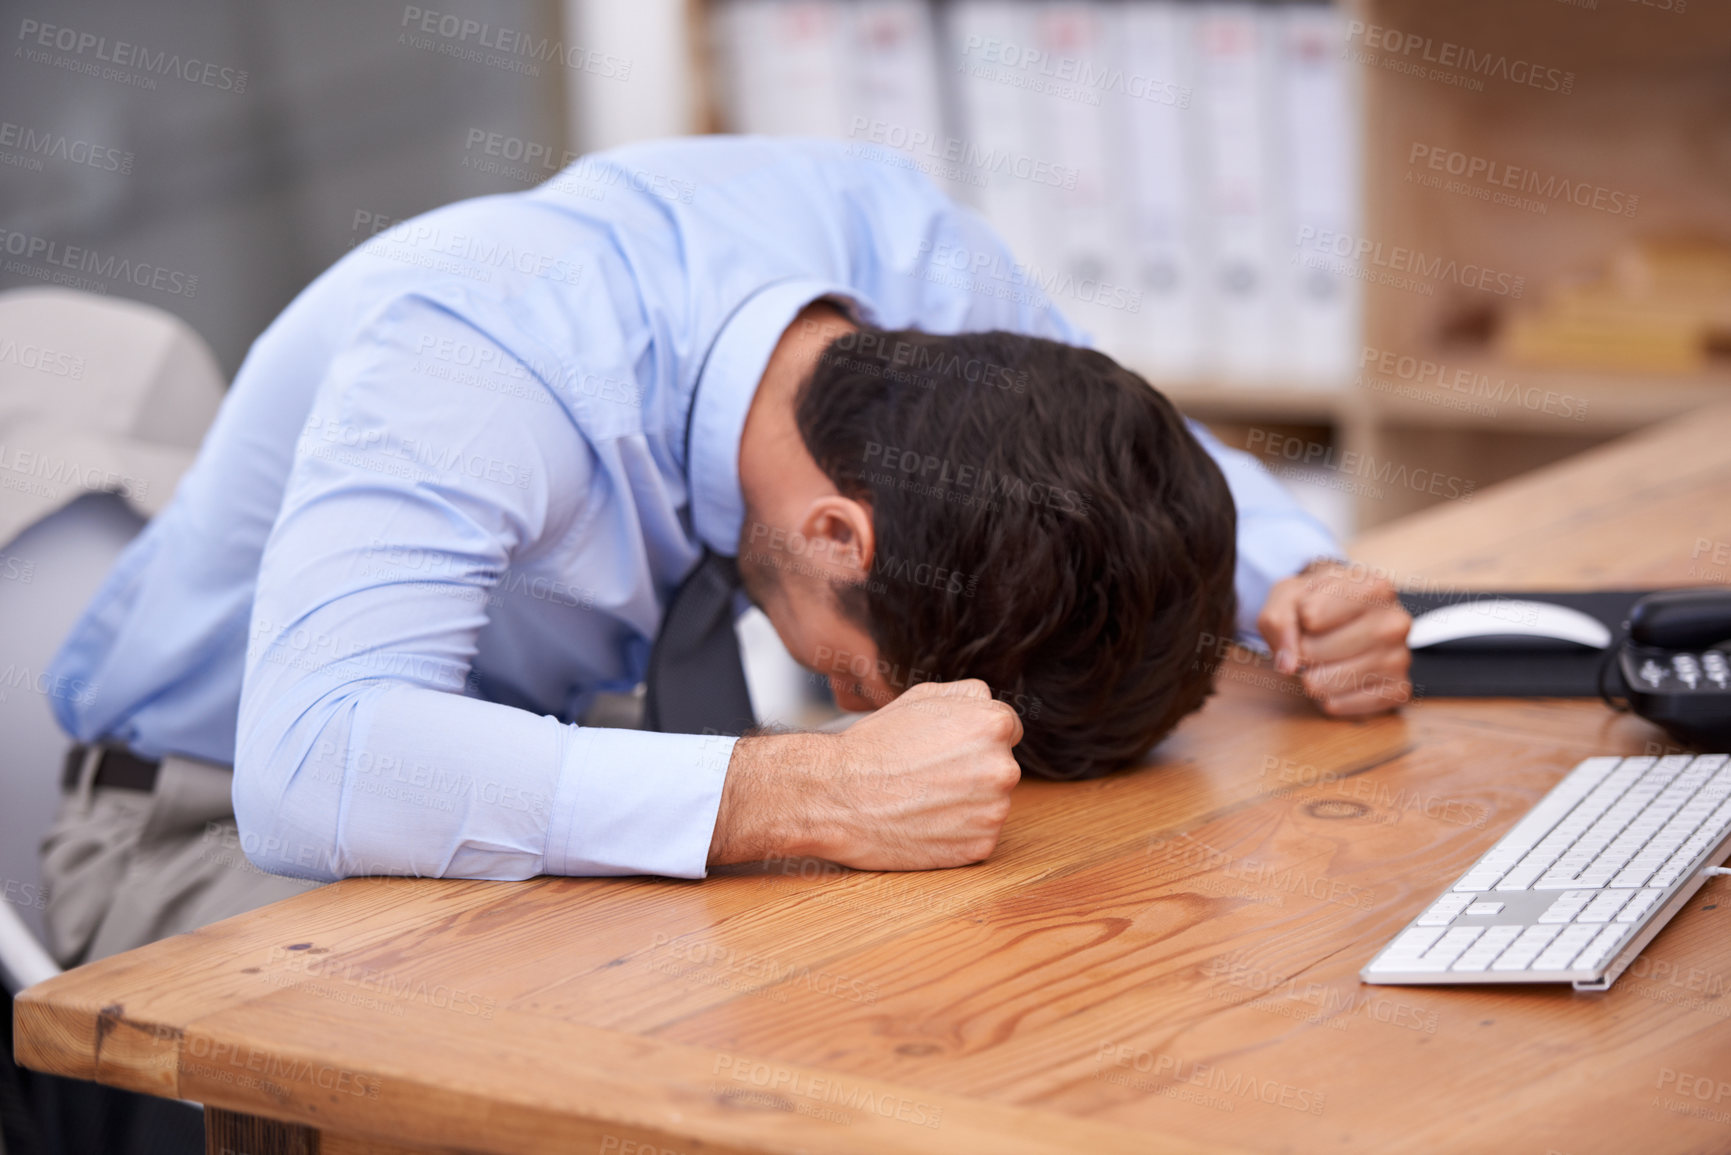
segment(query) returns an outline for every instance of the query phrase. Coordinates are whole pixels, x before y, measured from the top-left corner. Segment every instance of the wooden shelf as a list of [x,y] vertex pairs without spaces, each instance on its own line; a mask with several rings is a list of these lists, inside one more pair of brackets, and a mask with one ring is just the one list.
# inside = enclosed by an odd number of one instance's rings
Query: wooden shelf
[[1150,375],[1148,379],[1184,413],[1199,420],[1232,420],[1253,419],[1310,424],[1334,424],[1344,419],[1349,409],[1357,403],[1354,390],[1349,384],[1334,388],[1267,385],[1249,385],[1233,382],[1189,381],[1164,381]]
[[[1468,370],[1497,384],[1478,392],[1392,381],[1361,385],[1358,390],[1373,420],[1380,426],[1493,429],[1530,434],[1568,436],[1622,433],[1731,398],[1731,373],[1692,376],[1595,374],[1583,371],[1510,367],[1489,360],[1449,359],[1450,368]],[[1398,392],[1378,387],[1385,384],[1403,387]]]

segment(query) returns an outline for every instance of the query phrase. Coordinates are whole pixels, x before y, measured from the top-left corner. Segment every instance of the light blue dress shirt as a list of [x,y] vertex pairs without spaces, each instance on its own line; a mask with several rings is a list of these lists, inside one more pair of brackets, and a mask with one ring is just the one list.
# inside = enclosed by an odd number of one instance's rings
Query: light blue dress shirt
[[[1016,273],[1013,259],[987,225],[890,155],[841,143],[705,138],[634,146],[585,158],[533,191],[460,202],[388,228],[354,250],[304,290],[253,346],[196,461],[169,506],[127,550],[57,656],[53,673],[95,687],[80,699],[55,699],[61,725],[80,740],[114,739],[149,757],[169,752],[235,765],[234,804],[245,851],[263,869],[322,880],[371,872],[518,880],[540,874],[702,876],[733,740],[575,726],[595,692],[638,684],[669,594],[706,546],[732,555],[744,517],[736,460],[747,408],[776,341],[802,307],[823,295],[846,299],[868,323],[943,333],[1002,328],[1084,344],[1087,339]],[[1271,584],[1339,546],[1252,460],[1197,431],[1225,471],[1239,508],[1239,625],[1248,630]],[[955,253],[978,254],[979,277],[955,275]]]

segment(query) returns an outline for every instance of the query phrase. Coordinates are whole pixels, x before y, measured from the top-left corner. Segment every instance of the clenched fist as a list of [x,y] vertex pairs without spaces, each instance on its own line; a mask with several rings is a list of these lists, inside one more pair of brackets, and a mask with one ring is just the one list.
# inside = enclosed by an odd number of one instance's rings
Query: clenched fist
[[816,857],[863,870],[917,870],[964,865],[986,859],[994,850],[1020,773],[1012,749],[1022,738],[1022,724],[1012,707],[994,699],[983,681],[967,681],[918,684],[839,735],[801,734],[741,739],[730,763],[709,860],[712,865],[784,856]]
[[1360,716],[1391,710],[1411,700],[1410,653],[1406,641],[1411,619],[1399,603],[1393,585],[1382,577],[1358,576],[1339,563],[1323,562],[1274,585],[1258,619],[1258,629],[1273,651],[1277,668],[1284,673],[1299,673],[1305,693],[1317,701],[1324,712],[1334,716]]

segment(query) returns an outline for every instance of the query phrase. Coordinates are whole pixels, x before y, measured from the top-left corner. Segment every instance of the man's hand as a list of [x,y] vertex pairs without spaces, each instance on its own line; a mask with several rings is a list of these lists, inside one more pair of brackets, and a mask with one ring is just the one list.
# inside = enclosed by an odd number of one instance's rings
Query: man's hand
[[711,865],[793,856],[817,857],[862,870],[916,870],[958,866],[980,861],[994,851],[1020,772],[1011,750],[1022,739],[1022,724],[1012,707],[994,699],[983,681],[918,684],[839,735],[799,734],[741,739],[730,763],[709,860]]
[[1258,619],[1258,630],[1273,650],[1277,668],[1283,673],[1300,673],[1304,690],[1331,716],[1354,716],[1378,713],[1398,707],[1411,699],[1411,685],[1407,678],[1412,656],[1405,642],[1412,619],[1400,605],[1391,582],[1379,577],[1356,577],[1345,565],[1322,563],[1274,585]]

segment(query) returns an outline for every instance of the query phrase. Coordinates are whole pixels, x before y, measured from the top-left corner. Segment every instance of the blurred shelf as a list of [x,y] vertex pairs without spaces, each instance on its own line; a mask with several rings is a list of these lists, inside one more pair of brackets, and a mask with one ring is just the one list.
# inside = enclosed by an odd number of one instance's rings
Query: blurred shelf
[[1255,385],[1221,381],[1163,381],[1145,374],[1155,387],[1187,415],[1200,419],[1283,421],[1306,424],[1332,424],[1343,420],[1357,401],[1357,390],[1347,384],[1332,388],[1271,385]]
[[[1497,362],[1449,360],[1449,368],[1463,370],[1497,383],[1494,387],[1478,391],[1377,380],[1357,387],[1372,421],[1383,427],[1478,429],[1538,434],[1569,435],[1619,434],[1731,398],[1731,374],[1723,372],[1693,375],[1618,373],[1512,367]],[[1384,388],[1383,384],[1399,387],[1400,393]]]

